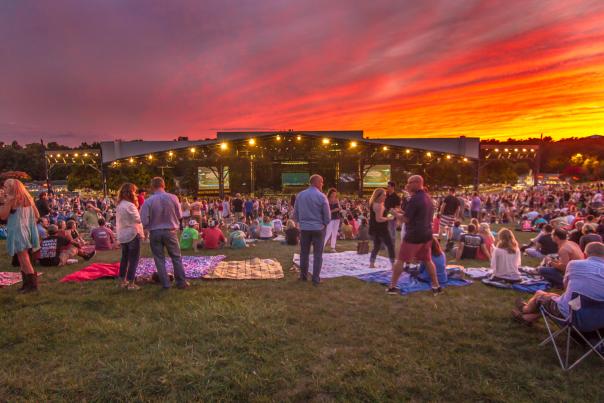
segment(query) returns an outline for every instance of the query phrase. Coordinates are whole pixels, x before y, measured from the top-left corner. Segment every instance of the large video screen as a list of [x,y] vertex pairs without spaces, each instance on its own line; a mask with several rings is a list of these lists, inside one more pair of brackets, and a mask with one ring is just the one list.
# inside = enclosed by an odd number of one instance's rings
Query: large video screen
[[282,186],[303,186],[308,185],[310,174],[307,172],[283,172],[281,175]]
[[[219,168],[213,167],[214,171],[207,167],[198,167],[198,184],[199,190],[219,190],[219,179],[216,174]],[[225,167],[224,170],[225,177],[224,182],[224,189],[229,189],[229,171],[228,167]]]
[[[391,171],[390,165],[374,165],[368,169],[364,179],[363,185],[365,188],[369,188],[386,187],[387,183],[390,179]],[[365,166],[366,170],[369,166]]]

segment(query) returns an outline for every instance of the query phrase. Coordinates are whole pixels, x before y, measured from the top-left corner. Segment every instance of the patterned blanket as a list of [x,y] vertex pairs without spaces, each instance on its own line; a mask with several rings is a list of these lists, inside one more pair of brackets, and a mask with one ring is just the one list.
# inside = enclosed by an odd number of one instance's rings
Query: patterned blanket
[[[430,291],[431,287],[430,283],[420,281],[416,278],[408,273],[403,273],[400,278],[397,285],[400,289],[400,294],[404,295],[415,292],[422,291]],[[384,270],[357,276],[361,281],[373,282],[388,286],[390,282],[392,274],[392,270]],[[472,281],[470,281],[458,278],[454,275],[454,271],[448,272],[449,278],[446,283],[441,284],[442,288],[453,286],[464,286],[472,284]]]
[[[321,270],[321,278],[333,278],[345,276],[357,276],[363,274],[376,272],[376,270],[388,270],[392,267],[389,259],[378,255],[375,263],[376,269],[369,269],[369,254],[358,255],[354,250],[338,253],[323,253],[323,264]],[[294,254],[293,261],[296,266],[300,267],[300,254]],[[313,273],[313,255],[311,254],[309,258],[309,272]]]
[[[0,272],[0,288],[5,287],[6,287],[19,283],[22,281],[21,273],[19,272]],[[38,272],[38,276],[42,275],[44,273]]]
[[504,289],[512,289],[518,291],[530,293],[534,293],[538,290],[547,290],[551,287],[550,283],[542,278],[542,277],[535,274],[526,274],[529,273],[535,273],[534,269],[526,267],[521,268],[521,282],[513,283],[501,280],[490,278],[494,271],[490,268],[478,267],[480,268],[462,268],[462,271],[468,276],[474,279],[480,279],[482,283],[486,285]]
[[204,277],[206,279],[222,279],[245,280],[268,279],[280,279],[284,277],[283,268],[277,260],[253,258],[253,259],[241,261],[223,261],[219,263],[213,271]]

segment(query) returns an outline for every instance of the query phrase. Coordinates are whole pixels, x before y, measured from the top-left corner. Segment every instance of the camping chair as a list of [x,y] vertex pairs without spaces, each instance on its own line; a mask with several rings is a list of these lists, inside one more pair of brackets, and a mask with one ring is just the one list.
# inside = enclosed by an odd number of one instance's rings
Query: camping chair
[[[551,341],[561,366],[563,370],[570,370],[577,365],[591,353],[595,352],[598,356],[604,360],[604,301],[595,300],[578,293],[573,293],[569,303],[570,311],[569,319],[562,318],[551,314],[542,307],[540,309],[542,315],[545,322],[549,337],[542,341],[540,345],[544,345]],[[578,344],[584,343],[590,349],[569,366],[570,347],[571,339]],[[560,335],[566,333],[566,351],[563,360],[562,353],[562,349],[556,344],[556,338]],[[554,322],[558,328],[554,333],[553,328]]]

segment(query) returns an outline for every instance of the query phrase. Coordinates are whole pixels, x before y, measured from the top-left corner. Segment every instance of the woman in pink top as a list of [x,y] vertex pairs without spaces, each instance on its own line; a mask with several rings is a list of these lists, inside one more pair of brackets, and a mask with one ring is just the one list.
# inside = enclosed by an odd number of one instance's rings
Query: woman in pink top
[[[489,224],[482,222],[479,226],[478,234],[483,238],[486,250],[487,249],[492,255],[495,239],[492,234]],[[489,260],[489,257],[484,254],[480,248],[479,248],[476,255],[476,259],[481,260]]]

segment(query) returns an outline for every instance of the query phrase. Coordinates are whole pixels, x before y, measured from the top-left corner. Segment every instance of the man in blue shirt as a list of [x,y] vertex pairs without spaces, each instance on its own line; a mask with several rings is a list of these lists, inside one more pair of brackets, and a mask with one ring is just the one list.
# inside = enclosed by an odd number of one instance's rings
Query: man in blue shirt
[[299,225],[301,231],[300,236],[300,280],[306,281],[308,273],[310,248],[312,243],[313,249],[313,271],[312,280],[314,286],[320,284],[320,274],[322,263],[323,244],[326,226],[331,221],[331,215],[329,205],[327,198],[321,191],[324,183],[323,178],[319,175],[315,174],[310,177],[310,186],[305,190],[298,194],[295,201],[293,218]]
[[560,317],[568,318],[570,311],[570,303],[572,296],[575,292],[596,300],[604,301],[604,244],[600,242],[593,242],[587,245],[585,252],[589,258],[582,260],[574,260],[569,262],[566,269],[563,282],[565,290],[562,295],[541,291],[537,291],[531,299],[526,303],[520,300],[517,301],[517,309],[512,311],[514,318],[525,323],[531,323],[539,319],[539,307],[543,306],[550,314]]

